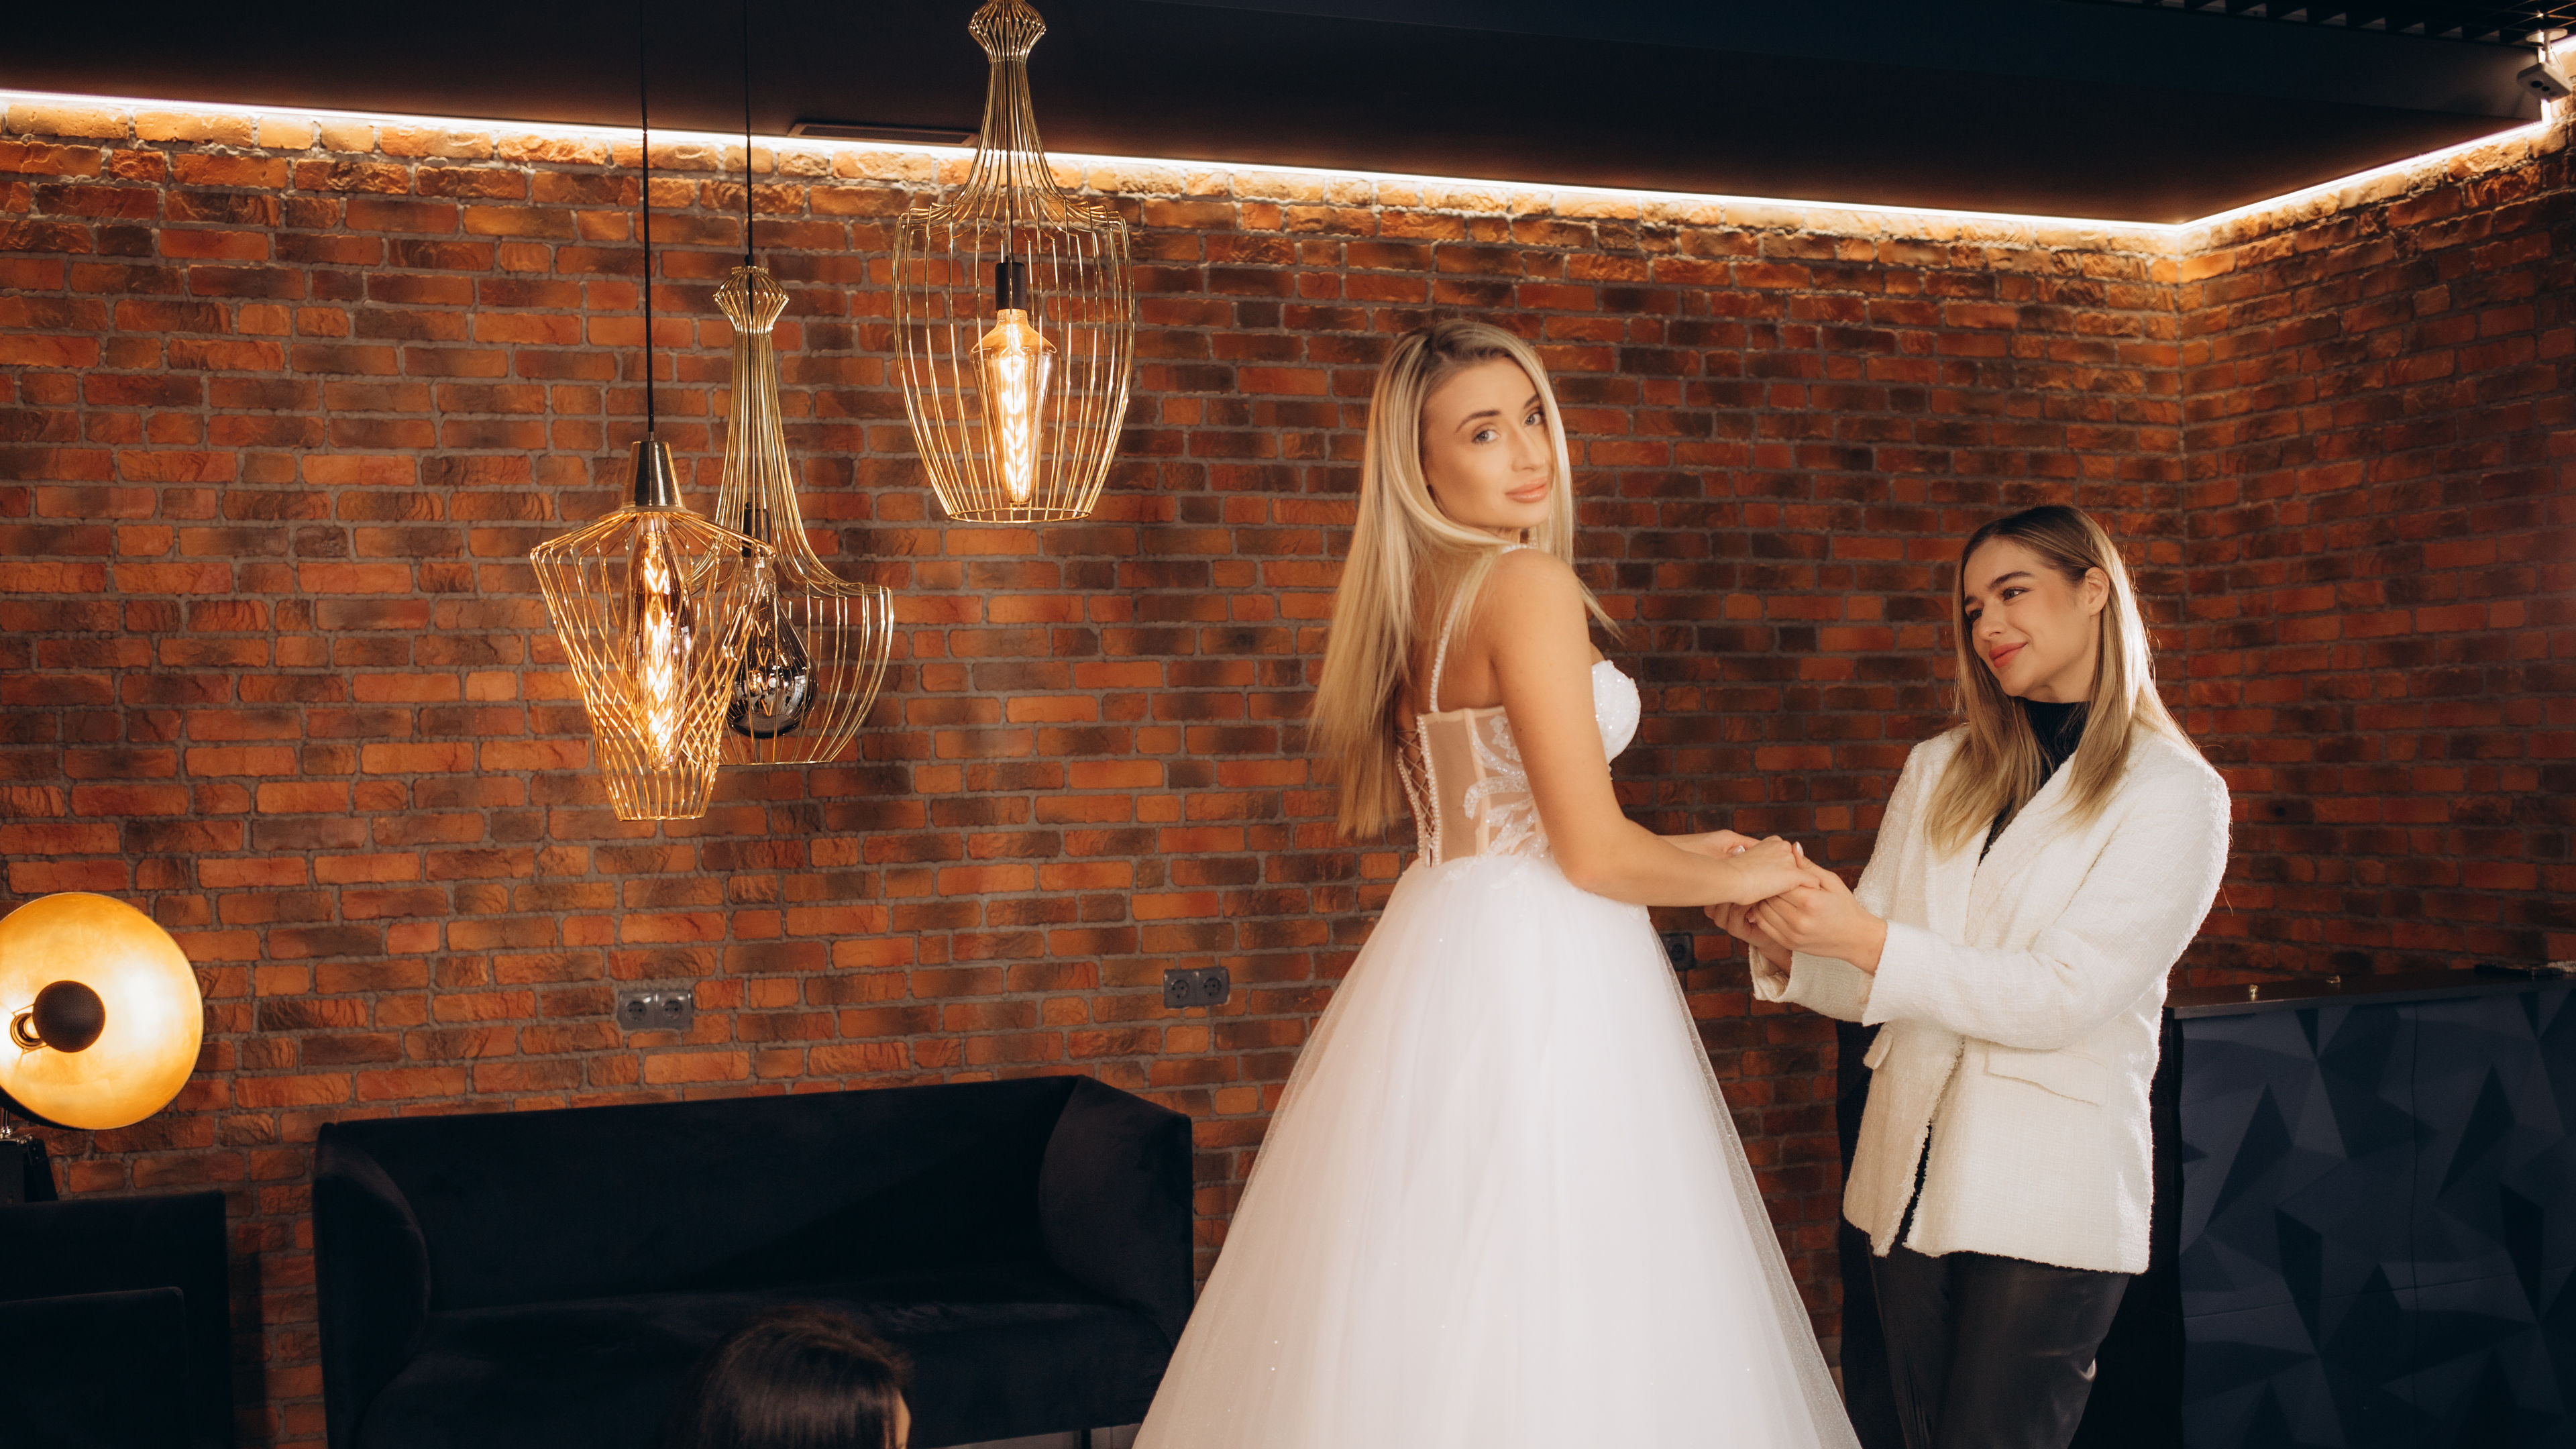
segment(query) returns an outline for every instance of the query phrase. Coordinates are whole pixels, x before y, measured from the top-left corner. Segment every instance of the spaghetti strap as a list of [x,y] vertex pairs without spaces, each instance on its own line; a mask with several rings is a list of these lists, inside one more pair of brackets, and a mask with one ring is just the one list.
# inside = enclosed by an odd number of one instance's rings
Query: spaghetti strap
[[[1444,620],[1436,642],[1435,653],[1430,675],[1427,713],[1440,714],[1439,693],[1446,653],[1458,616],[1459,605],[1463,600],[1453,601],[1449,614]],[[1504,554],[1525,549],[1530,545],[1516,543],[1507,545],[1499,553]]]
[[1435,654],[1430,675],[1427,713],[1439,714],[1439,693],[1446,652],[1456,619],[1454,610],[1444,621],[1436,643]]

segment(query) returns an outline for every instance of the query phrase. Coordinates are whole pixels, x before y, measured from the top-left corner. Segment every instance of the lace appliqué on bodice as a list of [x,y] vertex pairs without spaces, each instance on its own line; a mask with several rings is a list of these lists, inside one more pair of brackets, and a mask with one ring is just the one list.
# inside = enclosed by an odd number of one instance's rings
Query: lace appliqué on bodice
[[[1471,855],[1545,856],[1551,851],[1519,748],[1501,707],[1438,711],[1438,690],[1453,618],[1443,628],[1435,649],[1428,699],[1435,709],[1416,717],[1400,751],[1400,773],[1416,822],[1421,858],[1434,865]],[[1642,714],[1637,686],[1607,661],[1595,663],[1589,676],[1594,713],[1606,757],[1615,758],[1632,741]]]
[[1461,812],[1483,832],[1484,854],[1547,854],[1549,847],[1519,751],[1507,718],[1496,718],[1487,729],[1470,726],[1470,742],[1479,766],[1487,772],[1466,788],[1460,799]]

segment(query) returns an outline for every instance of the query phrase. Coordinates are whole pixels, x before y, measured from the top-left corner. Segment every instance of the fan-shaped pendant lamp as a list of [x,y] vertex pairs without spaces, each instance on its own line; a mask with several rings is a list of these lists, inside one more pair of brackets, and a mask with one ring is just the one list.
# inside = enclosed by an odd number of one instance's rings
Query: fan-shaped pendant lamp
[[938,498],[951,516],[965,521],[1029,523],[1078,519],[1090,514],[1105,480],[1126,407],[1133,351],[1133,307],[1126,224],[1108,208],[1070,195],[1057,185],[1041,145],[1028,93],[1026,58],[1046,27],[1024,0],[987,0],[968,26],[991,58],[988,95],[977,152],[967,182],[954,197],[901,217],[894,254],[902,385],[914,435]]
[[815,552],[805,530],[782,429],[773,328],[789,297],[770,274],[751,259],[750,137],[745,130],[745,265],[732,271],[715,300],[734,328],[734,370],[724,470],[715,515],[774,549],[772,556],[750,559],[749,630],[726,713],[728,759],[748,764],[807,764],[836,760],[850,746],[876,697],[894,636],[891,593],[881,586],[837,578]]
[[691,819],[705,814],[720,761],[720,741],[753,616],[749,607],[756,580],[774,556],[766,543],[708,522],[681,505],[669,448],[654,437],[649,112],[643,127],[644,379],[648,432],[633,449],[633,489],[629,504],[575,531],[538,544],[529,555],[584,702],[615,812],[620,820]]

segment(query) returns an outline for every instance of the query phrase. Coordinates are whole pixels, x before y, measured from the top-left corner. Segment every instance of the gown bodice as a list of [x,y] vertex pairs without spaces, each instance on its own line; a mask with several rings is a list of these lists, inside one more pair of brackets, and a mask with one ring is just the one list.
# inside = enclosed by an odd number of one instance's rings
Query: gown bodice
[[[1428,698],[1434,709],[1415,715],[1413,730],[1400,751],[1400,771],[1416,823],[1420,858],[1432,866],[1472,856],[1547,856],[1549,844],[1532,795],[1528,775],[1502,706],[1438,710],[1439,687],[1454,616],[1443,628],[1435,648]],[[1605,659],[1592,665],[1589,680],[1594,715],[1606,758],[1615,758],[1632,741],[1640,721],[1641,703],[1636,684]]]

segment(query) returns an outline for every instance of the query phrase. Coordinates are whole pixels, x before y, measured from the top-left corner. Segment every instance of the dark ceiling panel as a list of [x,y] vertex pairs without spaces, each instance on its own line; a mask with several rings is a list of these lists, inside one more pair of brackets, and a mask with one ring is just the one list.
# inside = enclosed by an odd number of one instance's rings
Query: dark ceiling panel
[[1597,0],[1575,5],[1556,0],[1147,0],[1155,5],[1301,16],[1324,21],[1379,23],[1343,27],[1346,36],[1392,38],[1391,25],[1632,44],[1832,63],[1859,62],[1987,76],[2509,116],[2534,114],[2512,74],[2519,62],[2495,49],[2335,27],[2227,25],[2224,12],[2092,0],[1982,0],[1945,4],[1908,0],[1835,0],[1831,5],[1733,0]]
[[[2191,0],[2177,7],[2197,11],[2220,10],[2227,15],[2298,25],[2378,30],[2486,45],[2525,47],[2551,30],[2576,27],[2576,0],[2519,0],[2515,3],[2464,3],[2460,0],[2410,0],[2396,5],[2354,6],[2287,0]],[[2083,0],[2092,4],[2164,6],[2164,0]]]
[[[2253,22],[2219,13],[2041,0],[1926,5],[1844,0],[1828,28],[1799,0],[1762,6],[1681,0],[1309,0],[1259,5],[1212,0],[1037,0],[1051,27],[1031,63],[1040,120],[1055,150],[2149,221],[2182,221],[2518,124],[2529,107],[2511,78],[2528,53],[2442,41]],[[612,125],[633,124],[639,8],[627,3],[537,3],[465,25],[451,7],[379,7],[361,24],[340,0],[279,0],[256,11],[147,3],[119,7],[114,27],[76,6],[50,4],[16,16],[0,79],[9,87],[173,99]],[[754,128],[774,136],[799,118],[972,128],[980,115],[984,60],[964,31],[968,0],[754,0]],[[647,9],[657,125],[723,131],[743,119],[736,7],[656,0]]]

